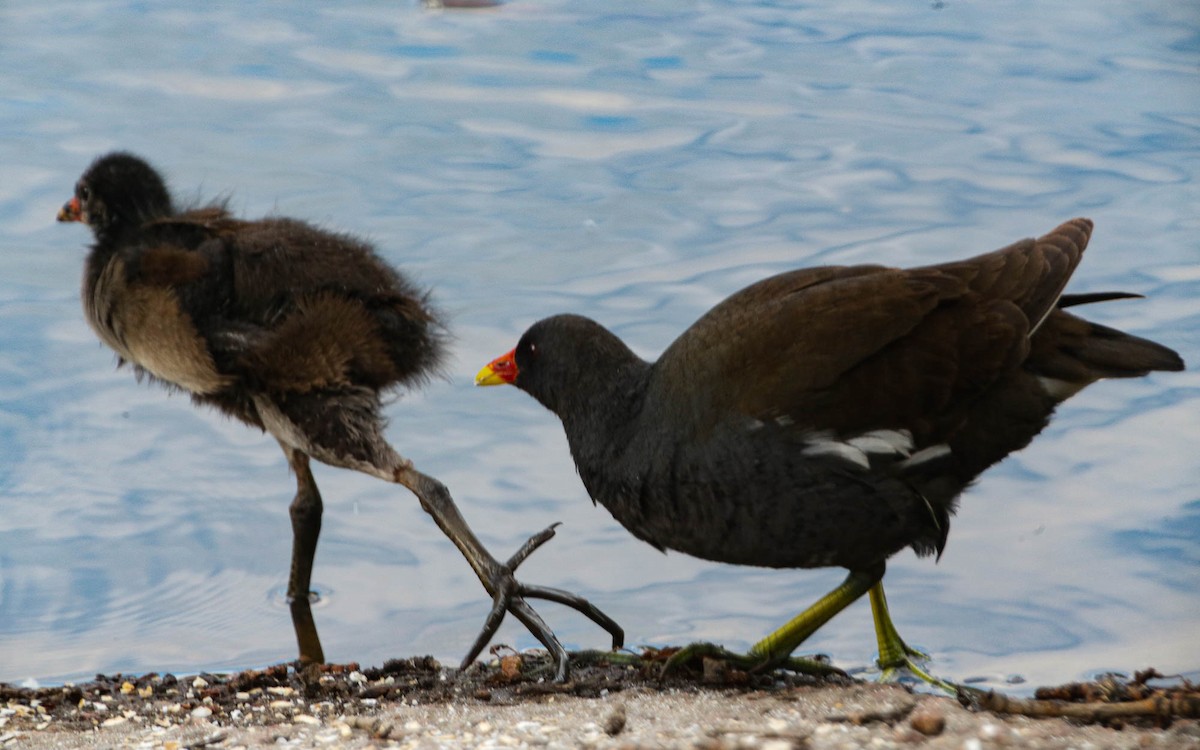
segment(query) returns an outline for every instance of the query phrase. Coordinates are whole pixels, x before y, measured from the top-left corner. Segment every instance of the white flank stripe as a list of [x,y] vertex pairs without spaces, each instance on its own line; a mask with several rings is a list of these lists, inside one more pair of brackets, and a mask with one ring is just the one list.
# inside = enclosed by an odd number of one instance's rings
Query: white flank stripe
[[865,452],[846,443],[825,439],[819,439],[814,441],[810,441],[802,452],[805,455],[835,455],[850,461],[866,469],[870,469],[870,462]]
[[899,465],[903,468],[908,468],[924,462],[936,459],[950,454],[952,449],[946,444],[937,444],[926,448],[919,451],[908,458]]

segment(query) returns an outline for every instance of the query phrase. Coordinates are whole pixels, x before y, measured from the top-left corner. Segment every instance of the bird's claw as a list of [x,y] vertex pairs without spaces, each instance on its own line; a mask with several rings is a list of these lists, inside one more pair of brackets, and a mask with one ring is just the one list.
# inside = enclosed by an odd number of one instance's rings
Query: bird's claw
[[880,672],[878,681],[888,683],[912,683],[914,679],[946,692],[952,695],[958,695],[964,691],[972,689],[939,678],[929,673],[919,662],[928,658],[923,652],[907,649],[904,655],[885,664],[880,664]]
[[915,681],[923,682],[937,689],[956,695],[961,693],[965,688],[932,675],[923,666],[930,658],[929,654],[908,645],[889,624],[890,636],[881,640],[881,649],[876,663],[880,671],[878,681],[888,683],[911,683]]
[[493,595],[493,605],[478,636],[460,666],[464,670],[479,656],[494,636],[507,613],[511,612],[547,649],[556,663],[555,680],[561,682],[566,681],[569,671],[568,654],[555,635],[536,611],[525,600],[531,598],[553,601],[575,609],[609,632],[613,640],[613,650],[622,647],[624,642],[624,631],[618,624],[586,599],[561,589],[522,584],[514,577],[516,569],[535,551],[555,535],[555,529],[559,524],[555,523],[531,537],[503,564],[497,564],[491,575],[488,589]]

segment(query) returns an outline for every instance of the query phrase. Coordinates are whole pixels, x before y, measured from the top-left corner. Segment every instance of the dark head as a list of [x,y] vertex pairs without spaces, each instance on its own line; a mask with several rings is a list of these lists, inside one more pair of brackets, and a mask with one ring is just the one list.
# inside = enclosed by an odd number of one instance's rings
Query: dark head
[[139,226],[151,219],[170,215],[173,211],[171,197],[160,175],[142,159],[126,152],[113,152],[96,159],[76,184],[74,195],[59,211],[56,219],[61,222],[77,221],[87,224],[98,237],[120,233],[126,229]]
[[515,385],[561,417],[573,407],[578,409],[584,405],[575,402],[601,401],[602,394],[612,391],[630,366],[647,366],[618,337],[594,321],[578,315],[563,314],[544,319],[536,323],[525,332],[514,349],[489,363],[476,376],[476,385],[482,386],[506,384]]

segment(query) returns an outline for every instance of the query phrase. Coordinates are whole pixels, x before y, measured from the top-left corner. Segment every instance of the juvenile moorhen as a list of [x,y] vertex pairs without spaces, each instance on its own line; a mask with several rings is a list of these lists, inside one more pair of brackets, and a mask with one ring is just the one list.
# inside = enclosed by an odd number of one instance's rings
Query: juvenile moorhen
[[859,596],[869,591],[883,668],[907,667],[927,680],[891,622],[881,585],[887,558],[908,546],[921,555],[942,554],[958,495],[985,469],[1028,444],[1047,424],[1055,406],[1097,379],[1184,368],[1179,355],[1159,344],[1080,319],[1065,307],[1137,295],[1121,293],[1062,295],[1089,239],[1093,222],[1075,218],[1043,236],[967,260],[904,270],[871,265],[801,269],[773,276],[737,292],[702,316],[652,364],[637,357],[619,338],[590,319],[568,314],[542,319],[527,330],[514,350],[492,361],[477,374],[477,385],[514,384],[561,418],[575,463],[587,491],[635,536],[662,550],[672,549],[714,561],[781,568],[839,566],[851,571],[840,586],[752,648],[743,663],[764,666],[782,663],[810,635]]
[[475,658],[509,610],[556,656],[560,679],[566,675],[567,656],[554,635],[524,598],[546,598],[578,609],[622,641],[621,628],[586,601],[562,590],[518,584],[512,573],[524,558],[553,535],[553,526],[534,537],[506,564],[496,561],[473,534],[444,485],[417,470],[385,441],[380,395],[393,388],[421,384],[437,371],[444,353],[444,328],[428,302],[428,295],[378,257],[368,242],[287,218],[239,221],[220,204],[178,211],[160,175],[141,158],[117,151],[97,158],[85,172],[56,218],[88,224],[95,236],[83,279],[82,300],[86,318],[96,334],[141,376],[187,391],[195,403],[208,405],[276,437],[297,479],[297,492],[290,509],[294,538],[288,590],[302,662],[324,662],[309,605],[311,571],[321,525],[322,501],[309,466],[310,459],[360,471],[409,488],[466,558],[495,601],[489,620],[463,666]]

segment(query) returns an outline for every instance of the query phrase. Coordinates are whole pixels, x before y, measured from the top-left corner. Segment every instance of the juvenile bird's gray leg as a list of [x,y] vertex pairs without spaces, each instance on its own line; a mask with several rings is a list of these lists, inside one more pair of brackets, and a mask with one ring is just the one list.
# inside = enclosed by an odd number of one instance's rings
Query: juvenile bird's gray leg
[[[311,544],[297,532],[297,555],[306,583],[319,529],[309,518],[314,501],[319,509],[319,498],[305,459],[294,459],[294,455],[305,455],[333,466],[354,469],[404,486],[415,494],[424,508],[465,557],[493,600],[493,608],[482,631],[462,665],[465,669],[494,635],[506,612],[512,612],[551,653],[557,662],[556,679],[567,679],[568,657],[555,635],[524,599],[541,598],[564,604],[581,612],[611,634],[614,648],[622,647],[624,634],[618,624],[586,600],[563,590],[519,584],[512,575],[518,565],[535,549],[553,536],[553,526],[532,537],[506,564],[499,563],[479,541],[459,511],[446,487],[441,482],[414,469],[412,463],[398,454],[383,437],[378,394],[369,389],[353,387],[330,393],[291,394],[285,399],[255,398],[255,408],[265,428],[293,451],[287,455],[297,473],[299,511],[293,509],[293,518],[305,519],[295,527],[311,534]],[[298,584],[297,569],[294,565],[293,582]]]
[[312,568],[321,527],[323,503],[310,469],[308,456],[280,441],[280,445],[297,480],[297,493],[289,509],[293,530],[292,560],[287,593],[299,649],[300,662],[324,663],[324,656],[311,611],[310,592]]
[[565,650],[552,631],[533,608],[528,605],[525,598],[544,598],[574,608],[612,634],[614,650],[623,646],[623,631],[618,624],[585,599],[563,590],[520,584],[513,575],[517,566],[538,547],[554,536],[553,525],[533,537],[508,561],[502,565],[483,546],[462,516],[447,489],[441,482],[416,470],[410,463],[393,453],[398,461],[393,480],[406,487],[416,495],[424,508],[465,557],[494,602],[482,632],[461,664],[461,669],[469,666],[491,639],[507,612],[512,612],[547,649],[556,661],[556,679],[563,682],[568,676],[568,658]]

